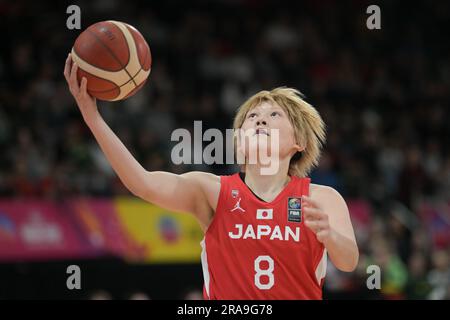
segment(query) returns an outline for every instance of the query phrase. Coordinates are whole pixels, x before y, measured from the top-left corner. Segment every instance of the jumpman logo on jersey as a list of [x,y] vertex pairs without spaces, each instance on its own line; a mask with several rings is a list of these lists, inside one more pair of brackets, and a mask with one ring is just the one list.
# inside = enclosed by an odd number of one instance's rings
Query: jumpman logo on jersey
[[241,198],[239,198],[236,203],[234,207],[230,212],[232,212],[239,209],[240,210],[243,212],[245,212],[245,209],[241,208],[240,205]]

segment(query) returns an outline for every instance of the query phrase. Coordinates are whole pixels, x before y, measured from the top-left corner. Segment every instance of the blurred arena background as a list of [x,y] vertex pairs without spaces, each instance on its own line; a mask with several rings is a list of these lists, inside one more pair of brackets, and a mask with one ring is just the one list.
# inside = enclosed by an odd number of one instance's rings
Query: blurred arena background
[[[361,253],[358,270],[350,274],[340,273],[329,263],[324,292],[325,299],[450,299],[450,293],[450,98],[450,47],[449,43],[450,1],[425,1],[409,3],[398,1],[298,1],[294,4],[252,0],[194,1],[128,1],[110,0],[45,2],[0,0],[0,26],[3,31],[0,64],[0,299],[200,299],[203,281],[200,263],[201,230],[190,217],[171,213],[131,197],[105,160],[83,121],[67,88],[62,74],[65,58],[80,31],[66,29],[66,7],[71,4],[80,5],[82,29],[97,21],[114,19],[130,23],[139,29],[149,43],[153,56],[153,68],[148,83],[135,97],[120,103],[99,103],[102,115],[125,144],[148,170],[167,170],[177,173],[200,169],[222,175],[235,172],[236,166],[172,165],[170,133],[178,127],[192,129],[194,120],[203,120],[203,128],[230,129],[235,109],[249,96],[259,90],[283,85],[297,87],[319,111],[327,124],[328,140],[319,166],[311,175],[313,182],[334,187],[345,197],[349,206]],[[382,272],[381,290],[368,290],[366,267],[372,264],[380,265]],[[82,290],[68,290],[66,268],[73,263],[81,267]],[[368,30],[366,8],[376,3],[381,7],[382,30]]]

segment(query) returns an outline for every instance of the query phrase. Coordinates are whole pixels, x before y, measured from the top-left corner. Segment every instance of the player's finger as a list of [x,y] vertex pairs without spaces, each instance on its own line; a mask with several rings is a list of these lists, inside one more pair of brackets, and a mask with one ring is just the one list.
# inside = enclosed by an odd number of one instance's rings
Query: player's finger
[[310,225],[310,228],[316,233],[329,229],[328,223],[324,221],[307,221],[307,226]]
[[303,196],[302,199],[303,204],[307,206],[308,207],[313,207],[318,208],[320,207],[319,203],[315,200],[308,196]]
[[85,97],[87,96],[87,78],[85,77],[83,77],[81,81],[80,92],[84,98]]
[[68,84],[69,82],[69,77],[71,66],[71,58],[70,53],[69,53],[65,62],[64,71],[64,76],[67,82]]
[[303,207],[303,209],[302,209],[305,219],[314,220],[320,220],[324,219],[324,213],[320,209],[309,207]]
[[74,62],[73,61],[72,65],[70,77],[70,83],[71,89],[72,89],[74,94],[78,94],[80,90],[77,78],[77,73],[78,67],[76,63]]
[[317,226],[317,222],[312,220],[305,220],[304,222],[307,227],[315,232],[316,232]]
[[316,234],[317,239],[321,242],[323,242],[329,235],[329,230],[327,229],[322,229],[324,230],[319,230]]
[[317,221],[307,220],[306,222],[305,220],[305,225],[315,233],[319,232],[320,230],[325,228],[325,226],[322,221]]

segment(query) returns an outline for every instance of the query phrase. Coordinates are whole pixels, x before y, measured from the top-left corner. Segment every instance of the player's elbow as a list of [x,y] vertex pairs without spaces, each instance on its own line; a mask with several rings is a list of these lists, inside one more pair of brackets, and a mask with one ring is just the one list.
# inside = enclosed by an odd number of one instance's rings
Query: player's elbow
[[131,194],[141,199],[146,201],[150,201],[152,194],[151,190],[143,183],[136,183],[132,184],[128,183],[124,183],[124,186],[128,189]]
[[147,192],[141,189],[136,189],[128,188],[128,189],[134,196],[143,200],[147,200],[148,198]]
[[348,257],[345,258],[347,259],[342,259],[336,263],[335,264],[336,268],[341,271],[346,272],[352,272],[357,268],[359,260],[359,253],[357,249]]
[[340,266],[336,268],[343,272],[352,272],[356,269],[357,265],[357,263],[353,264],[343,264]]
[[155,191],[150,188],[146,187],[135,188],[134,193],[132,190],[133,195],[147,202],[151,203],[155,203],[156,200],[157,202],[157,197]]

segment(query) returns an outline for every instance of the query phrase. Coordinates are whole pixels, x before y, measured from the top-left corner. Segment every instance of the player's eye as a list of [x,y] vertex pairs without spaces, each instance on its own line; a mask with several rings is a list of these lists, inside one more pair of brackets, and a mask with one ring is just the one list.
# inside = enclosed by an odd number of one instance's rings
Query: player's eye
[[255,116],[256,118],[256,113],[250,113],[248,117],[250,119],[254,118]]
[[280,113],[277,111],[275,111],[271,113],[272,118],[273,117],[276,116],[280,116]]

